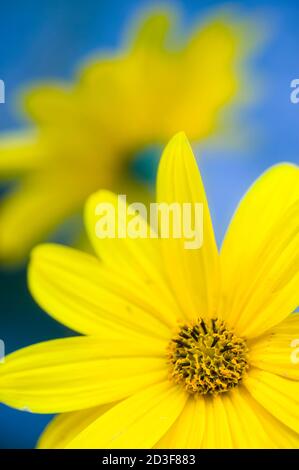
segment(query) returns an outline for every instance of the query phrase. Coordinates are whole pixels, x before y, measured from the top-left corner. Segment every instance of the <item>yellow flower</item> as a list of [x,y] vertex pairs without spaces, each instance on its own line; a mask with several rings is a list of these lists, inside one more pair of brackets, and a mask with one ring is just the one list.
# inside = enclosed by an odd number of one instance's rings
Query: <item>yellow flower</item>
[[61,84],[49,83],[34,88],[26,94],[25,110],[35,126],[24,133],[3,136],[0,145],[0,177],[17,177],[18,183],[2,202],[0,213],[0,258],[7,263],[21,261],[38,241],[44,240],[67,218],[81,209],[86,198],[101,187],[120,192],[139,190],[139,186],[130,175],[129,164],[137,150],[149,144],[166,142],[179,129],[184,128],[193,140],[200,140],[216,132],[221,124],[219,119],[220,111],[237,97],[242,83],[239,67],[242,55],[246,56],[243,41],[243,28],[232,19],[221,14],[210,19],[181,43],[174,42],[170,12],[157,11],[147,17],[139,26],[133,39],[127,47],[112,56],[104,56],[85,64],[74,84]]
[[185,249],[182,239],[126,238],[100,240],[95,234],[95,208],[103,201],[116,202],[116,196],[104,190],[91,196],[86,207],[87,228],[95,249],[101,260],[70,248],[46,244],[34,249],[29,270],[29,283],[32,294],[40,305],[56,319],[85,336],[56,340],[31,346],[10,355],[0,369],[0,399],[7,405],[40,413],[63,413],[52,421],[39,442],[39,447],[94,448],[229,448],[298,447],[299,417],[299,366],[292,359],[291,342],[299,336],[299,314],[292,313],[298,304],[299,190],[299,168],[288,164],[281,164],[270,169],[253,185],[240,204],[228,230],[220,254],[217,249],[204,188],[192,151],[184,134],[178,134],[170,141],[163,154],[158,173],[157,198],[160,202],[179,202],[204,203],[204,244],[199,250]]

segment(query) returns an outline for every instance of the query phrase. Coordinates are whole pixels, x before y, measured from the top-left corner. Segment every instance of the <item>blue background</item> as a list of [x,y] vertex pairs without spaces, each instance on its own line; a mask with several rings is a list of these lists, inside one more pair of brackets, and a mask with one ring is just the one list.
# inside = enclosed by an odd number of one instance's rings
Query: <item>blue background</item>
[[[299,43],[299,6],[297,2],[285,1],[278,2],[256,1],[229,2],[230,6],[237,6],[245,17],[256,15],[268,29],[267,43],[259,46],[253,64],[254,76],[262,79],[263,86],[256,102],[244,110],[241,117],[249,137],[242,147],[221,150],[201,145],[200,165],[206,184],[218,240],[220,242],[236,204],[246,189],[261,172],[270,165],[283,160],[299,163],[299,106],[290,103],[290,81],[299,77],[299,61],[297,47]],[[162,3],[129,0],[123,1],[70,0],[18,1],[1,3],[0,58],[0,78],[4,80],[6,87],[6,103],[0,105],[0,130],[13,129],[22,124],[15,105],[15,91],[34,80],[51,77],[71,78],[81,58],[98,50],[116,48],[121,42],[126,26],[134,14],[143,6],[151,7]],[[27,291],[25,269],[17,272],[0,272],[0,338],[5,340],[6,352],[46,339],[73,334],[46,316],[34,303]],[[33,447],[39,435],[50,417],[21,412],[0,405],[0,448],[20,448]],[[219,5],[224,6],[225,2],[189,0],[168,2],[180,7],[186,32],[195,19]],[[154,170],[148,158],[144,158],[135,169],[144,177],[153,181]]]

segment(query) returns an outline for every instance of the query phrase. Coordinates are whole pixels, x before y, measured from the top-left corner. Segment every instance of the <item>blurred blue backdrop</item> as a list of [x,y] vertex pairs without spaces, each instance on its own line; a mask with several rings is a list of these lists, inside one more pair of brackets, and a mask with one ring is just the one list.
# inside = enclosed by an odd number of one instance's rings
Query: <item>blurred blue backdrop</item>
[[[206,184],[218,240],[220,242],[235,206],[246,189],[265,168],[279,161],[286,160],[299,163],[299,106],[290,103],[290,81],[299,77],[299,63],[296,49],[299,42],[299,30],[298,26],[299,2],[283,1],[261,1],[229,2],[229,6],[237,7],[245,17],[255,15],[268,27],[268,38],[266,44],[258,48],[256,57],[253,63],[254,76],[262,78],[263,86],[257,100],[243,112],[241,122],[246,126],[247,142],[238,148],[220,150],[202,145],[200,149],[200,164]],[[151,7],[157,2],[130,0],[123,1],[111,0],[66,0],[20,1],[1,3],[0,58],[0,77],[6,84],[6,103],[0,105],[0,130],[10,129],[22,125],[14,107],[16,91],[33,80],[50,77],[71,78],[81,58],[98,50],[115,48],[119,45],[127,23],[142,6]],[[73,334],[41,312],[30,297],[26,287],[26,274],[23,270],[18,272],[0,272],[1,313],[0,318],[0,338],[5,340],[6,352],[46,339]],[[50,417],[22,413],[0,405],[0,448],[25,448],[34,446],[39,435]],[[226,2],[189,0],[168,2],[178,6],[182,14],[185,28],[205,13]],[[143,177],[153,180],[154,169],[148,158],[144,158],[136,169]]]

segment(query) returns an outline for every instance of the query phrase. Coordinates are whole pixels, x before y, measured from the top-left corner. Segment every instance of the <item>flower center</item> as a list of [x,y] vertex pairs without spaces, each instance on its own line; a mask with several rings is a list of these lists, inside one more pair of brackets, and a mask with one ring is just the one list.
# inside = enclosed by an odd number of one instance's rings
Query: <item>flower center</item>
[[248,368],[247,355],[248,350],[245,340],[236,336],[233,331],[227,328],[226,323],[219,319],[204,320],[200,318],[196,323],[182,326],[177,334],[171,341],[169,345],[169,360],[171,376],[176,383],[183,384],[186,390],[192,394],[217,394],[225,392],[239,384]]

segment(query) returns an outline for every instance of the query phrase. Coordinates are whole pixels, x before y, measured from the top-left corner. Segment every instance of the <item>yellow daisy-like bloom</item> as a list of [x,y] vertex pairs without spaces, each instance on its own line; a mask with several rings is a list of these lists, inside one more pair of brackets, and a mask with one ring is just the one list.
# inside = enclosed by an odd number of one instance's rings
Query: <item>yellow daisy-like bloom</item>
[[140,190],[129,173],[129,164],[136,152],[146,145],[165,142],[180,128],[184,128],[192,140],[200,140],[218,131],[220,126],[219,112],[238,96],[242,82],[240,70],[241,60],[247,53],[244,47],[244,28],[228,16],[220,14],[211,18],[199,28],[195,29],[187,40],[176,43],[171,35],[173,31],[170,12],[157,12],[147,16],[139,26],[130,44],[113,56],[106,56],[88,63],[82,68],[76,81],[72,85],[50,83],[33,88],[25,97],[25,110],[35,125],[34,129],[25,133],[3,136],[0,145],[0,178],[20,176],[19,183],[2,201],[0,211],[0,259],[6,263],[22,260],[36,243],[44,239],[68,217],[81,209],[87,197],[100,188],[104,188],[127,193],[131,185],[132,192]]
[[99,239],[95,234],[95,209],[101,201],[114,203],[117,212],[117,198],[113,193],[101,191],[91,196],[86,205],[86,222],[90,237],[101,260],[67,247],[46,244],[34,249],[29,270],[30,289],[37,302],[56,319],[84,335],[37,344],[11,354],[0,368],[0,399],[7,405],[40,413],[63,413],[54,419],[40,439],[39,448],[270,448],[299,447],[299,366],[291,357],[293,340],[299,336],[299,315],[293,312],[298,304],[299,218],[299,168],[285,163],[271,168],[253,185],[240,204],[228,230],[220,254],[217,249],[203,184],[190,146],[184,134],[178,134],[170,141],[163,154],[158,173],[157,202],[204,203],[204,245],[199,249],[185,249],[183,239]]

